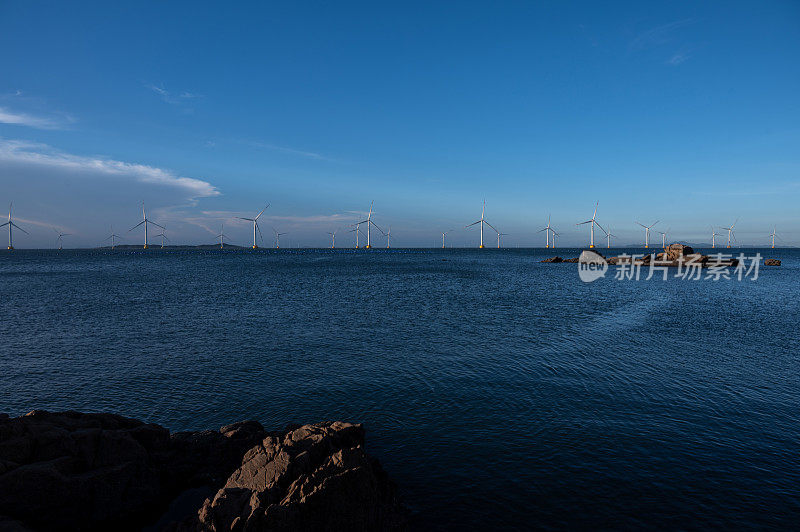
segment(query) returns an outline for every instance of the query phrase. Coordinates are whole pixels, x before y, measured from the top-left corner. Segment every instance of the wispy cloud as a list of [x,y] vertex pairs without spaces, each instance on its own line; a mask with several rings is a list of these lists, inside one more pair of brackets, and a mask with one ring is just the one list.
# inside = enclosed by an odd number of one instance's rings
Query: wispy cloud
[[144,86],[159,96],[166,103],[173,105],[186,105],[190,102],[204,97],[201,94],[185,91],[174,93],[168,90],[162,85],[158,85],[151,83],[145,83]]
[[677,66],[685,62],[690,56],[686,53],[680,52],[672,55],[668,61],[667,59],[667,64],[673,66]]
[[179,176],[168,170],[146,165],[131,163],[105,158],[80,156],[61,152],[47,145],[25,141],[0,139],[0,160],[34,165],[45,166],[69,170],[88,172],[123,178],[127,177],[143,183],[174,187],[185,191],[189,200],[220,195],[219,191],[207,181],[193,178]]
[[630,43],[629,48],[632,51],[642,50],[651,46],[667,44],[672,40],[674,32],[679,29],[697,23],[696,19],[690,18],[675,21],[652,28],[639,33]]
[[25,126],[39,129],[52,130],[65,129],[72,120],[68,117],[60,117],[58,118],[33,115],[21,112],[13,111],[5,107],[0,107],[0,123]]
[[218,144],[231,143],[242,145],[261,150],[267,150],[280,152],[295,156],[307,158],[315,160],[333,162],[336,160],[315,152],[288,147],[265,142],[243,139],[210,139],[205,142],[206,148],[215,148]]

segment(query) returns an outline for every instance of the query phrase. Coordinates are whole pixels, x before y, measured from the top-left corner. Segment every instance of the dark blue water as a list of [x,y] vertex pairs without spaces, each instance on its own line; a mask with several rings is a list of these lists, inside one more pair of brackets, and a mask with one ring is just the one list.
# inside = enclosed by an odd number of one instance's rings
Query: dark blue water
[[[800,253],[796,250],[762,250],[766,256],[784,259],[781,268],[762,268],[758,281],[579,281],[576,264],[539,264],[553,250],[312,251],[273,252],[18,252],[0,255],[0,410],[16,416],[32,409],[112,411],[158,423],[175,430],[208,428],[251,417],[274,429],[289,423],[339,419],[363,422],[367,426],[369,451],[380,458],[414,512],[414,526],[424,529],[566,527],[623,528],[791,527],[800,521]],[[577,250],[557,250],[561,256],[577,256]]]

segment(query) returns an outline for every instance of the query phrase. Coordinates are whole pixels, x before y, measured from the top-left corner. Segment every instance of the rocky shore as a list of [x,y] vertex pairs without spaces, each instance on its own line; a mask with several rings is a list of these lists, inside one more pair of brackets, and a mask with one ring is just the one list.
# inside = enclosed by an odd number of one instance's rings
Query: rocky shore
[[0,531],[47,530],[169,530],[176,531],[403,530],[406,514],[396,495],[396,489],[378,463],[364,452],[365,431],[361,425],[341,422],[324,422],[269,432],[254,420],[235,423],[216,430],[171,433],[161,426],[111,414],[34,411],[15,419],[0,413]]

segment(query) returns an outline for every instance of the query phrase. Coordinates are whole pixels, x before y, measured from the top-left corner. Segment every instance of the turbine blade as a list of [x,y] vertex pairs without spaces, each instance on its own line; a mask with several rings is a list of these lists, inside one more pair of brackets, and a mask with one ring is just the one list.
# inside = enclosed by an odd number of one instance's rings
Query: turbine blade
[[130,229],[129,228],[129,232],[137,228],[146,222],[143,220]]
[[12,221],[11,223],[10,221],[11,226],[15,227],[16,228],[26,234],[30,234],[28,232],[17,225]]
[[479,220],[477,221],[472,223],[465,226],[465,228],[467,228],[477,224],[481,222],[483,220]]
[[485,222],[487,225],[498,233],[500,232],[487,221],[484,220],[484,224]]

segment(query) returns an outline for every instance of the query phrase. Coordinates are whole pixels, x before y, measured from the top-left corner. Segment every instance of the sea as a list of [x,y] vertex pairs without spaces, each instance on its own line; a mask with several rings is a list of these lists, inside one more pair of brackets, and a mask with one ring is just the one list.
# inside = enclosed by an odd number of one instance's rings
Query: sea
[[[796,529],[800,520],[800,249],[714,250],[781,259],[783,265],[729,278],[661,276],[618,279],[613,266],[595,282],[582,282],[576,263],[540,263],[547,256],[577,257],[580,249],[407,249],[157,250],[20,250],[0,255],[0,411],[16,417],[34,409],[112,412],[163,425],[174,431],[216,428],[238,420],[255,419],[271,430],[294,424],[337,419],[365,424],[368,452],[380,460],[408,506],[413,530],[626,529]],[[637,253],[645,250],[602,250],[604,254]]]

